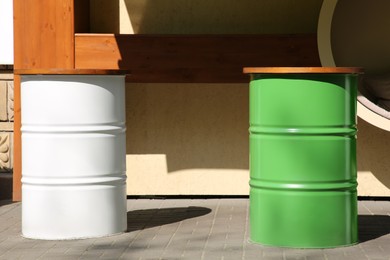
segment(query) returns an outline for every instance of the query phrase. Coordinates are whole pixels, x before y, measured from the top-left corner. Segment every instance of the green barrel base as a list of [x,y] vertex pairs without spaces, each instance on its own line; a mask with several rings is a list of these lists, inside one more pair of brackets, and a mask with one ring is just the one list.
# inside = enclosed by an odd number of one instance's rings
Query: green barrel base
[[276,248],[283,248],[302,249],[328,249],[344,247],[348,247],[357,245],[360,242],[358,242],[351,244],[342,245],[332,246],[325,246],[315,247],[317,246],[309,247],[290,246],[273,245],[271,244],[266,244],[254,241],[250,239],[247,241],[252,244],[260,245],[265,247]]
[[286,246],[279,246],[269,245],[261,243],[255,242],[249,239],[248,243],[249,242],[250,243],[259,245],[272,248],[284,248],[301,249],[328,249],[344,247],[354,246],[358,244],[358,242],[357,242],[353,244],[343,245],[339,246],[321,247],[304,247]]
[[332,246],[287,246],[279,245],[267,244],[259,242],[253,241],[250,237],[248,241],[248,242],[252,244],[259,245],[266,247],[275,248],[283,248],[302,249],[328,249],[344,247],[348,247],[357,245],[360,242],[350,243],[352,244],[347,244]]
[[269,246],[273,246],[299,248],[330,248],[358,244],[357,223],[357,210],[356,193],[352,193],[343,191],[337,192],[307,192],[301,191],[297,192],[291,191],[284,192],[271,190],[253,190],[250,196],[250,238],[252,242],[258,243]]

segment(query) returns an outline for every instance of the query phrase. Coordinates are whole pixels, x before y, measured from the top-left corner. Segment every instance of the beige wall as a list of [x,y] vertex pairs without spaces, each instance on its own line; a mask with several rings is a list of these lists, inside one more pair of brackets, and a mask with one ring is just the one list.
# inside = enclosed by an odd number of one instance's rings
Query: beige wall
[[383,130],[368,123],[359,118],[358,123],[357,156],[358,154],[358,184],[359,182],[358,191],[359,195],[366,196],[390,196],[390,132]]
[[126,89],[127,123],[127,147],[128,189],[129,194],[248,194],[248,89],[246,84],[127,84]]
[[[249,167],[248,160],[248,84],[127,84],[126,97],[128,134],[127,141],[128,194],[136,195],[167,194],[248,194]],[[187,0],[120,0],[114,1],[92,0],[91,13],[92,28],[95,32],[184,34],[199,33],[315,33],[322,0],[284,0],[268,1],[248,0],[244,1],[228,0]],[[390,172],[388,151],[390,133],[379,129],[359,119],[358,149],[359,195],[368,196],[377,196],[390,195]]]

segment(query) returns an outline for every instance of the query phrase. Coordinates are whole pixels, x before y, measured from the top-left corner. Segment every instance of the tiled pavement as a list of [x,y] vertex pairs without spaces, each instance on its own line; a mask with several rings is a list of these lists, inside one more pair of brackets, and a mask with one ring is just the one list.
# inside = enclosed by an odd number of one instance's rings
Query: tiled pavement
[[225,199],[132,199],[128,200],[128,232],[122,234],[104,238],[67,241],[48,241],[32,240],[21,237],[21,203],[14,203],[0,202],[0,259],[129,259],[279,259],[283,260],[294,259],[349,259],[353,260],[366,259],[390,259],[390,201],[359,201],[359,231],[360,243],[354,246],[331,249],[293,249],[266,247],[248,242],[248,199]]

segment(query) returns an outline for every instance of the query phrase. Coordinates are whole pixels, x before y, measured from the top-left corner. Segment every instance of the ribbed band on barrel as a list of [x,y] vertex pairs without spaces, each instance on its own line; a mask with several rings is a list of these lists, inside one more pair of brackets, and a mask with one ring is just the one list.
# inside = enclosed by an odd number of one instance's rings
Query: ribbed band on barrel
[[[59,178],[58,177],[54,178],[30,176],[28,175],[28,171],[25,171],[21,180],[23,184],[43,186],[42,185],[48,186],[89,185],[102,185],[121,184],[125,185],[127,177],[125,172],[114,172],[104,175],[94,176],[82,175],[77,177]],[[43,125],[29,125],[23,124],[21,129],[22,133],[47,134],[87,134],[91,133],[120,134],[126,132],[126,126],[125,122],[116,123],[93,125],[53,125],[49,126]]]
[[82,176],[82,178],[78,177],[70,178],[51,178],[43,177],[41,178],[37,177],[33,177],[23,176],[21,180],[23,184],[36,185],[40,186],[45,185],[57,185],[62,186],[73,185],[71,186],[78,185],[95,185],[102,184],[100,185],[109,184],[121,184],[126,185],[126,175],[124,171],[120,173],[110,174],[106,176],[90,177],[86,177]]
[[328,135],[332,134],[337,135],[355,135],[357,131],[356,126],[347,126],[313,127],[303,127],[291,128],[293,127],[287,128],[279,127],[265,126],[251,125],[248,132],[255,134],[291,134],[314,135],[321,135],[325,134]]
[[321,183],[310,182],[304,183],[305,182],[295,183],[280,183],[272,181],[261,180],[252,178],[249,183],[252,188],[270,189],[277,190],[281,190],[285,189],[292,190],[320,191],[329,190],[348,190],[352,191],[357,189],[357,182],[349,181],[341,181],[337,182],[325,183],[321,182]]
[[113,134],[118,133],[122,133],[126,132],[126,127],[125,122],[121,122],[115,124],[111,123],[106,125],[102,124],[96,125],[78,125],[80,126],[72,125],[53,125],[49,126],[41,125],[35,125],[23,124],[20,130],[24,133],[66,133],[70,134],[81,133],[111,133]]
[[[356,190],[357,186],[357,181],[342,181],[327,183],[306,182],[294,183],[280,183],[273,181],[269,181],[265,180],[255,179],[252,177],[250,181],[250,187],[254,188],[269,189],[276,189],[281,190],[285,189],[294,190],[309,190],[313,191],[332,190]],[[357,130],[355,126],[351,126],[317,127],[307,127],[291,128],[275,127],[265,126],[251,125],[248,131],[252,134],[285,134],[292,135],[290,134],[303,135],[335,135],[352,136],[356,134]]]

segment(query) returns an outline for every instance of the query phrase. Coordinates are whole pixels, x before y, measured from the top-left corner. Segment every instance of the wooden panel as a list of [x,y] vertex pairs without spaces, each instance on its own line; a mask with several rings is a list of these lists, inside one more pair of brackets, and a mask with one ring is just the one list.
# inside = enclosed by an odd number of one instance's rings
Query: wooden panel
[[136,82],[188,82],[211,83],[218,82],[223,83],[248,82],[248,77],[242,73],[243,67],[271,67],[275,66],[292,67],[310,67],[321,66],[317,49],[316,35],[173,35],[132,35],[94,34],[76,34],[75,41],[75,68],[121,69],[130,70],[131,74],[127,81]]
[[73,4],[73,0],[14,0],[14,32],[15,50],[14,67],[17,69],[40,68],[74,68],[74,24],[73,20],[74,16]]
[[14,77],[14,128],[13,161],[13,195],[12,197],[13,201],[21,201],[21,115],[20,82],[20,76],[16,75]]

